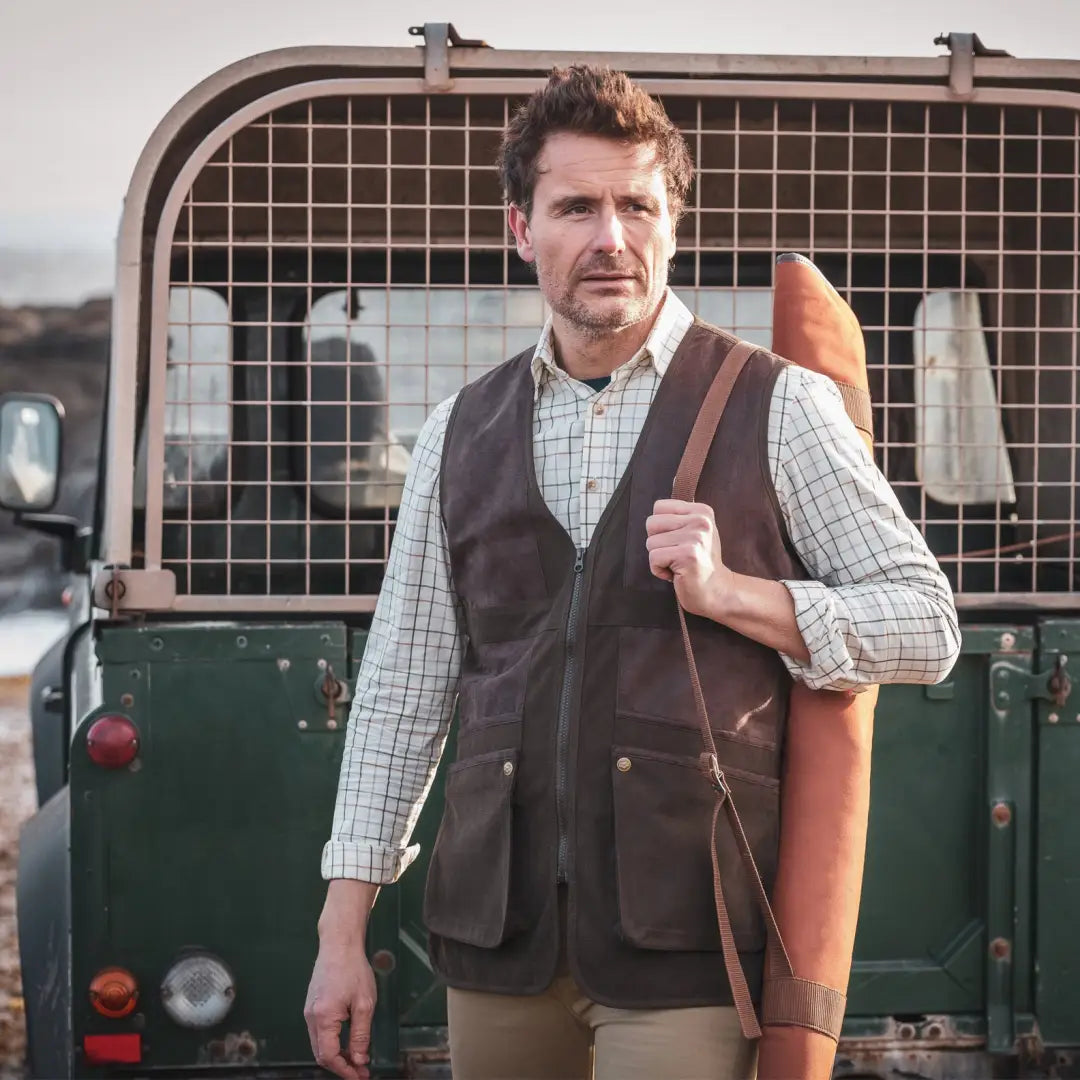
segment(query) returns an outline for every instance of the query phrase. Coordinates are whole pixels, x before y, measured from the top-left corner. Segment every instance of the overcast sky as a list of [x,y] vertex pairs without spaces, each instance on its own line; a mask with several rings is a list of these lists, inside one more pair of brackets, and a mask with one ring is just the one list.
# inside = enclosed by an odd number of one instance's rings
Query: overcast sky
[[465,37],[483,37],[496,47],[580,50],[654,50],[760,54],[937,55],[932,39],[942,31],[976,30],[987,45],[1024,57],[1080,57],[1080,0],[821,0],[653,0],[545,0],[535,5],[479,0],[171,0],[0,0],[0,248],[107,252],[111,248],[128,179],[142,147],[163,114],[193,85],[226,64],[257,52],[298,44],[414,45],[408,25],[449,19]]

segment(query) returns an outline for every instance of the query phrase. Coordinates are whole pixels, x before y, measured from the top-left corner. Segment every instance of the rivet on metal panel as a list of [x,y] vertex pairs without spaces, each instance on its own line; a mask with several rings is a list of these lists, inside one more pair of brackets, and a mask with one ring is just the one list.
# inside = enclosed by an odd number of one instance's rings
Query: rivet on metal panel
[[301,719],[298,723],[298,728],[302,730],[306,730],[308,726],[308,721]]
[[154,651],[161,651],[164,646],[164,641],[159,637],[154,637],[150,643],[150,648]]
[[916,1033],[915,1025],[908,1023],[902,1023],[897,1030],[898,1038],[905,1040],[909,1040],[914,1038]]
[[999,960],[1005,960],[1009,958],[1011,953],[1011,944],[1009,940],[1001,937],[994,939],[990,944],[990,953],[993,958]]
[[937,1023],[929,1025],[926,1029],[925,1034],[928,1039],[938,1039],[942,1037],[943,1033],[943,1028]]
[[1014,647],[1016,643],[1016,636],[1010,632],[1006,632],[1002,634],[1000,641],[1000,647],[1002,651],[1011,651]]
[[317,667],[321,670],[325,670],[327,667],[327,660],[320,658],[317,662]]
[[327,729],[332,731],[337,729],[338,725],[336,719],[328,719],[326,725]]
[[246,648],[248,643],[247,637],[243,635],[239,635],[236,639],[236,643],[237,647],[242,648]]
[[1008,692],[1004,690],[999,690],[996,695],[996,701],[1000,707],[1004,707],[1008,705],[1010,701],[1010,696]]
[[[1050,713],[1047,719],[1050,724],[1055,724],[1059,722],[1059,714],[1055,713]],[[1077,720],[1080,720],[1080,716],[1078,716]]]
[[129,677],[133,680],[139,680],[141,677],[141,673],[139,669],[135,668],[130,670]]
[[1010,806],[1004,802],[997,802],[992,809],[992,820],[997,827],[1002,828],[1010,824],[1012,817],[1012,812]]
[[130,693],[125,693],[121,695],[120,702],[122,707],[131,707],[134,703],[134,696]]
[[277,661],[277,666],[280,671],[284,672],[289,670],[291,663],[289,659],[285,658],[279,658]]
[[371,957],[371,967],[379,974],[386,975],[392,972],[396,966],[396,957],[390,950],[383,949],[378,951]]

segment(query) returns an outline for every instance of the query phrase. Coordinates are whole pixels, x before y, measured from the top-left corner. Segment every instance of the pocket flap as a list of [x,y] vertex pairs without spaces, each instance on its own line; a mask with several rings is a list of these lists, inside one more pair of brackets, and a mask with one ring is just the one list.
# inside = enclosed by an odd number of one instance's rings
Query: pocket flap
[[[624,747],[612,751],[618,894],[621,930],[626,939],[639,947],[666,950],[719,950],[721,946],[714,898],[710,831],[717,798],[699,759]],[[774,878],[778,837],[778,781],[733,769],[723,770],[767,889]],[[722,885],[736,946],[741,951],[756,951],[764,946],[764,928],[748,876],[726,819],[722,813],[717,828]]]
[[518,765],[518,750],[499,750],[454,762],[447,770],[444,813],[431,858],[424,896],[424,921],[430,932],[480,947],[496,947],[505,937],[508,905],[513,808],[512,801]]

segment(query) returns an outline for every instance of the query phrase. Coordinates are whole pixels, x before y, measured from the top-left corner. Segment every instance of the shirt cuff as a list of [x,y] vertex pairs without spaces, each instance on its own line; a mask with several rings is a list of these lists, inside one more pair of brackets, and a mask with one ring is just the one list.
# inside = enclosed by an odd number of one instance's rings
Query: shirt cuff
[[403,848],[390,848],[369,844],[350,843],[331,840],[325,844],[322,854],[321,873],[325,880],[344,878],[364,881],[381,885],[394,883],[419,854],[420,846],[416,844]]
[[809,662],[804,663],[781,652],[780,656],[792,678],[802,682],[812,689],[847,690],[861,691],[867,688],[859,682],[853,661],[838,622],[829,587],[818,581],[785,581],[781,583],[787,588],[793,599],[797,626],[810,655]]

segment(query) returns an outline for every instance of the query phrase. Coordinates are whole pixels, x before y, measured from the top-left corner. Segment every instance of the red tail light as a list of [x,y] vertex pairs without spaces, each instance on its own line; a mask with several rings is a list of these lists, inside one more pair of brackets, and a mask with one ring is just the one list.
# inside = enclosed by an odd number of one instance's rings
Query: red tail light
[[135,1009],[138,999],[138,990],[135,978],[128,970],[117,967],[100,970],[91,982],[89,994],[92,1005],[101,1015],[112,1018],[121,1018],[128,1015]]
[[134,760],[139,750],[139,736],[138,729],[128,717],[118,714],[102,715],[92,723],[87,736],[87,752],[92,761],[100,767],[114,769],[126,766]]

